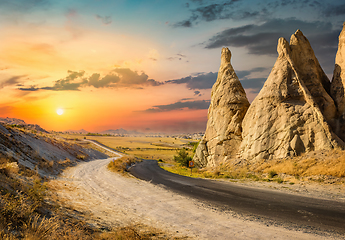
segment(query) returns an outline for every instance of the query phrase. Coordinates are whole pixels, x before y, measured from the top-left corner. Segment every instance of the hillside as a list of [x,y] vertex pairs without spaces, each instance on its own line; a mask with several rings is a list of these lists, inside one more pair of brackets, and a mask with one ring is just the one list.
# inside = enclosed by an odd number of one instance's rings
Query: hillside
[[37,134],[34,130],[30,130],[19,126],[7,125],[0,122],[0,157],[16,163],[20,168],[34,170],[41,176],[46,176],[50,174],[57,174],[66,166],[75,165],[77,162],[90,160],[98,158],[106,158],[106,155],[90,148],[84,144],[83,146],[75,144],[69,143],[62,139],[53,135],[45,133],[41,133]]
[[90,237],[90,232],[95,231],[90,226],[80,223],[80,221],[69,214],[68,211],[61,206],[57,207],[53,198],[54,194],[48,186],[49,179],[55,179],[58,174],[67,167],[76,165],[78,162],[87,161],[98,158],[106,158],[106,155],[91,148],[86,144],[76,144],[67,142],[53,135],[41,132],[39,134],[34,130],[17,125],[0,123],[0,239],[94,239],[94,237]]

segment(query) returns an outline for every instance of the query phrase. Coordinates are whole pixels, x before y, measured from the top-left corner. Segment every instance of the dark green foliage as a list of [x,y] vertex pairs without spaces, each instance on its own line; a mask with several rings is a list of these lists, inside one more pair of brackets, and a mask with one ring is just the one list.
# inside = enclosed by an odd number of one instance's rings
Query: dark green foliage
[[188,153],[185,148],[180,149],[177,153],[178,154],[174,156],[174,161],[175,161],[181,165],[181,166],[188,167],[189,165],[189,161],[193,160],[192,159],[192,157],[188,156]]
[[190,142],[187,144],[193,147],[192,149],[193,153],[195,153],[200,141],[196,142]]
[[268,173],[268,177],[271,178],[272,178],[278,175],[276,171],[272,170]]

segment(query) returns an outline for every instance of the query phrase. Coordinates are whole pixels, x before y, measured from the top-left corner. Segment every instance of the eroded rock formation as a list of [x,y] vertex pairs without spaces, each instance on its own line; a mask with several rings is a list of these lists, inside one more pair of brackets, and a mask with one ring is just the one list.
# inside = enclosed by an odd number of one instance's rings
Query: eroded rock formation
[[[277,49],[279,55],[273,68],[261,91],[250,106],[243,89],[230,63],[231,54],[228,49],[222,48],[222,61],[217,80],[212,89],[211,104],[209,108],[207,128],[205,134],[198,147],[194,159],[199,165],[212,167],[230,159],[240,158],[252,161],[271,158],[282,158],[316,150],[326,150],[344,147],[345,129],[345,30],[343,30],[339,38],[339,46],[332,84],[322,69],[309,42],[299,29],[292,35],[289,43],[283,38],[279,39]],[[334,132],[340,133],[340,139]]]
[[249,103],[244,90],[230,62],[231,58],[231,51],[227,48],[223,48],[221,55],[221,63],[218,75],[217,80],[212,89],[210,106],[208,112],[208,120],[205,134],[203,138],[200,142],[195,155],[194,160],[202,166],[215,166],[226,157],[231,158],[235,157],[242,140],[242,120],[249,106]]
[[242,124],[243,126],[242,141],[239,154],[241,158],[251,160],[273,158],[280,158],[299,155],[304,152],[309,152],[314,150],[329,149],[339,147],[344,144],[332,131],[330,126],[326,120],[332,121],[336,113],[336,109],[333,101],[322,85],[326,85],[328,79],[321,68],[308,41],[299,30],[291,37],[290,44],[283,38],[279,39],[277,50],[279,55],[275,64],[271,72],[262,89],[249,108]]
[[335,131],[338,136],[345,142],[345,93],[344,88],[345,90],[345,23],[344,21],[342,33],[340,33],[339,40],[338,50],[336,56],[335,63],[335,67],[332,81],[331,86],[331,94],[337,106],[339,116],[336,123]]

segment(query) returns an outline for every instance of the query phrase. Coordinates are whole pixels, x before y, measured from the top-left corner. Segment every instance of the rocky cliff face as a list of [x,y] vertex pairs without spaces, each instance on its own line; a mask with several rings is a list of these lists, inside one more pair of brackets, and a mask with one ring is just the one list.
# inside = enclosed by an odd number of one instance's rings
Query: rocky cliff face
[[230,62],[231,58],[231,51],[227,48],[223,48],[221,56],[221,65],[218,74],[217,80],[212,89],[210,106],[208,112],[208,121],[206,131],[204,137],[200,142],[195,155],[194,160],[202,166],[215,166],[226,157],[231,158],[235,157],[242,139],[242,120],[249,106],[249,104],[244,90]]
[[[277,50],[279,55],[277,60],[271,72],[262,89],[251,105],[243,121],[243,131],[242,135],[243,139],[240,149],[240,157],[249,160],[273,158],[281,158],[299,155],[304,152],[309,152],[314,150],[329,149],[336,148],[343,144],[333,133],[327,121],[333,119],[336,113],[336,109],[333,101],[323,86],[326,82],[327,78],[323,72],[311,48],[309,43],[299,30],[291,38],[290,44],[283,38],[279,39]],[[324,118],[324,114],[328,114],[328,119]]]
[[333,131],[342,132],[341,139],[345,139],[345,98],[344,94],[345,78],[345,31],[343,30],[339,38],[339,49],[337,54],[335,74],[331,84],[321,67],[308,40],[298,29],[292,36],[289,43],[283,38],[279,39],[277,49],[279,55],[273,68],[261,91],[249,107],[245,93],[230,63],[230,50],[222,49],[222,61],[217,80],[212,90],[211,104],[209,109],[206,133],[199,145],[194,158],[201,166],[213,167],[226,160],[238,158],[254,161],[259,159],[282,158],[316,150],[325,150],[344,147],[344,143]]
[[338,50],[336,56],[335,63],[335,67],[332,81],[331,86],[331,94],[337,106],[338,110],[338,118],[336,124],[335,131],[338,136],[345,142],[345,91],[344,93],[345,85],[345,23],[344,21],[342,33],[340,33],[339,40]]

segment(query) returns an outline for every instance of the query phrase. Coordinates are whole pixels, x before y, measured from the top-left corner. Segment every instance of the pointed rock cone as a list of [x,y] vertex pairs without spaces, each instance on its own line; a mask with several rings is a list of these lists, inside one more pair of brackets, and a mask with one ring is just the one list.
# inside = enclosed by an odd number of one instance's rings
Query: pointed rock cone
[[[277,49],[279,55],[273,68],[262,89],[249,108],[243,120],[242,125],[243,130],[242,135],[243,139],[239,151],[239,157],[249,160],[255,160],[271,158],[281,158],[299,155],[304,152],[325,149],[331,149],[339,147],[343,142],[333,134],[316,100],[309,90],[307,86],[311,87],[311,91],[315,90],[313,84],[317,84],[322,81],[317,77],[320,72],[314,64],[308,65],[310,73],[307,69],[296,67],[295,61],[300,64],[298,56],[306,54],[301,46],[295,45],[295,39],[292,40],[292,46],[283,38],[279,38]],[[320,88],[320,98],[328,99],[328,95],[321,83]],[[311,59],[315,62],[309,48],[309,56],[300,56],[301,59]],[[299,30],[295,35],[298,40],[302,36]]]
[[211,96],[211,101],[208,112],[208,120],[205,135],[199,144],[193,159],[199,166],[206,167],[204,166],[212,167],[217,165],[225,159],[223,158],[231,158],[235,157],[242,139],[242,120],[249,106],[249,103],[244,90],[230,62],[231,58],[231,51],[227,48],[223,48],[221,55],[221,63],[218,75],[217,80],[212,89]]
[[335,67],[331,85],[331,94],[336,104],[338,110],[339,116],[337,120],[337,125],[335,129],[335,133],[345,142],[345,21],[342,30],[339,37],[339,43],[335,61]]
[[335,128],[335,120],[337,111],[336,106],[330,94],[330,89],[331,83],[321,67],[307,38],[303,34],[299,29],[290,37],[291,59],[298,73],[299,78],[303,80],[304,83],[326,119],[331,126]]

